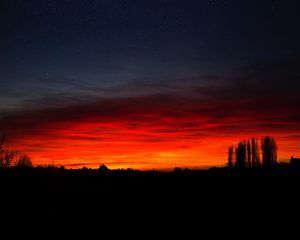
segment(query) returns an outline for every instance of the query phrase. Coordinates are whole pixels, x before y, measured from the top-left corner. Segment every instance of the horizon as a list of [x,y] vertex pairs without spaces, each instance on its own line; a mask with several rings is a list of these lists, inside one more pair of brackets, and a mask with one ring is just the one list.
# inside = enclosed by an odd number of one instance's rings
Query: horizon
[[73,0],[47,0],[41,1],[3,0],[0,4],[0,22],[1,26],[0,53],[0,135],[6,135],[11,149],[16,149],[30,157],[34,165],[62,165],[68,168],[95,167],[104,164],[111,169],[127,168],[142,169],[206,168],[226,165],[228,147],[243,139],[271,136],[278,140],[278,161],[287,162],[293,157],[300,157],[300,54],[299,5],[297,1],[266,0],[262,1],[212,0],[129,0]]

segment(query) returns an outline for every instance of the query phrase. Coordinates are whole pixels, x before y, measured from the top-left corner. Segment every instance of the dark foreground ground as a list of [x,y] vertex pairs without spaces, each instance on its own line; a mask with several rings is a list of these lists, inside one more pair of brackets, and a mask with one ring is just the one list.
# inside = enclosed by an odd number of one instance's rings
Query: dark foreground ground
[[[221,233],[215,229],[227,228],[230,234],[243,229],[249,234],[255,230],[263,230],[267,232],[272,232],[283,229],[293,230],[293,224],[298,224],[300,200],[299,194],[300,186],[300,172],[294,169],[286,168],[268,170],[246,170],[242,171],[223,169],[213,169],[206,171],[188,171],[165,172],[113,171],[87,170],[39,169],[0,169],[1,195],[1,218],[10,224],[30,224],[30,229],[35,228],[66,229],[74,233],[87,223],[91,231],[103,231],[107,228],[114,227],[119,229],[123,227],[132,231],[142,229],[150,234],[159,229],[170,229],[166,226],[171,226],[170,233],[185,231],[208,231],[211,235]],[[265,227],[270,224],[271,228]]]

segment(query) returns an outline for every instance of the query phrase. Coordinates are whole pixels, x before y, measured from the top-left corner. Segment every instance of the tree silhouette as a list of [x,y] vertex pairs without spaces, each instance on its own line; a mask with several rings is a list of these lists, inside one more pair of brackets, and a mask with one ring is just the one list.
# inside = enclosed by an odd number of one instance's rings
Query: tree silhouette
[[104,164],[103,164],[99,167],[99,171],[102,173],[106,173],[109,172],[109,168]]
[[5,138],[4,136],[0,136],[0,167],[3,167],[4,163],[5,154],[6,150],[6,143]]
[[6,140],[5,136],[0,136],[0,167],[3,168],[11,167],[16,166],[18,167],[21,166],[25,167],[25,164],[28,168],[28,166],[32,166],[32,163],[29,157],[24,155],[23,155],[19,157],[19,152],[15,150],[12,150],[8,148],[7,140]]
[[[258,140],[254,138],[246,140],[240,141],[236,147],[233,146],[229,147],[228,152],[228,167],[233,166],[239,168],[244,168],[246,167],[251,168],[255,168],[261,166],[260,159],[260,152],[258,144]],[[235,164],[233,164],[232,156],[234,155],[235,153]]]
[[233,164],[234,158],[234,146],[230,146],[228,150],[228,167],[231,168],[234,166],[234,162]]
[[22,155],[17,161],[15,166],[21,168],[27,168],[32,167],[32,162],[30,158],[26,155]]
[[248,168],[251,168],[252,167],[251,160],[251,144],[249,139],[247,142],[247,158]]
[[245,168],[246,166],[246,141],[242,141],[240,142],[239,142],[236,148],[236,161],[235,166],[238,168]]
[[14,165],[18,156],[18,152],[14,150],[11,150],[7,149],[5,153],[4,162],[2,163],[4,163],[3,167],[10,167]]
[[0,139],[0,167],[9,167],[13,165],[14,161],[16,158],[18,154],[17,151],[11,150],[9,150],[7,145],[7,141],[5,137],[6,136],[1,136]]
[[260,165],[260,160],[259,151],[258,140],[254,138],[252,138],[251,141],[251,147],[252,163],[252,167],[259,167]]
[[262,158],[262,162],[264,167],[269,168],[273,166],[277,163],[277,152],[278,148],[276,140],[272,137],[267,136],[262,138],[261,142]]

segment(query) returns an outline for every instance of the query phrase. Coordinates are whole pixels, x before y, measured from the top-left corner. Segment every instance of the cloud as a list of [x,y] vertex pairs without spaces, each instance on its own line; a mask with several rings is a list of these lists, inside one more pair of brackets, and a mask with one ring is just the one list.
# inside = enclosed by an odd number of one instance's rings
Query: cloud
[[[270,128],[271,126],[275,129],[282,126],[286,129],[294,127],[300,120],[300,111],[298,105],[298,99],[288,96],[265,97],[261,96],[250,98],[249,96],[239,99],[220,99],[220,96],[213,98],[207,99],[184,96],[165,95],[142,96],[129,98],[108,99],[104,99],[89,103],[51,108],[39,110],[19,112],[9,116],[3,117],[0,121],[0,130],[10,135],[45,134],[42,132],[50,132],[61,129],[81,123],[90,123],[113,124],[117,127],[129,129],[144,128],[154,128],[153,131],[168,132],[212,131],[231,131],[249,128]],[[232,127],[232,129],[226,129]]]
[[[206,76],[211,80],[210,84],[203,85],[203,81],[192,78],[185,85],[182,79],[175,81],[171,84],[173,90],[158,94],[147,94],[108,98],[100,97],[85,101],[64,101],[63,95],[53,99],[51,105],[45,98],[36,103],[44,108],[28,108],[3,115],[0,119],[0,132],[6,134],[13,143],[29,152],[39,159],[62,159],[72,166],[84,162],[94,163],[97,156],[103,156],[102,160],[110,159],[111,163],[116,162],[128,162],[131,158],[138,163],[138,157],[143,153],[148,153],[145,165],[150,165],[165,156],[176,165],[180,163],[179,159],[190,159],[189,165],[200,164],[197,159],[203,158],[224,161],[226,153],[226,146],[237,139],[268,134],[278,137],[283,146],[288,146],[288,151],[296,151],[298,138],[300,134],[300,97],[297,93],[299,76],[295,61],[285,62],[261,63],[234,71],[228,73],[223,76]],[[290,153],[283,149],[281,153],[286,157]],[[170,152],[177,153],[177,157],[171,156]],[[146,83],[145,88],[149,87]]]

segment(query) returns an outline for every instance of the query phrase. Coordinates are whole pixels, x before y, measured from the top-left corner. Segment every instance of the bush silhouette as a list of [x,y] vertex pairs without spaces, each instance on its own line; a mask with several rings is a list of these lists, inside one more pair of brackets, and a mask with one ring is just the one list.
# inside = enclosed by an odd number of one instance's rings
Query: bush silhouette
[[17,160],[19,161],[17,161],[15,166],[21,168],[28,168],[33,166],[31,165],[33,165],[31,160],[27,155],[23,155]]

